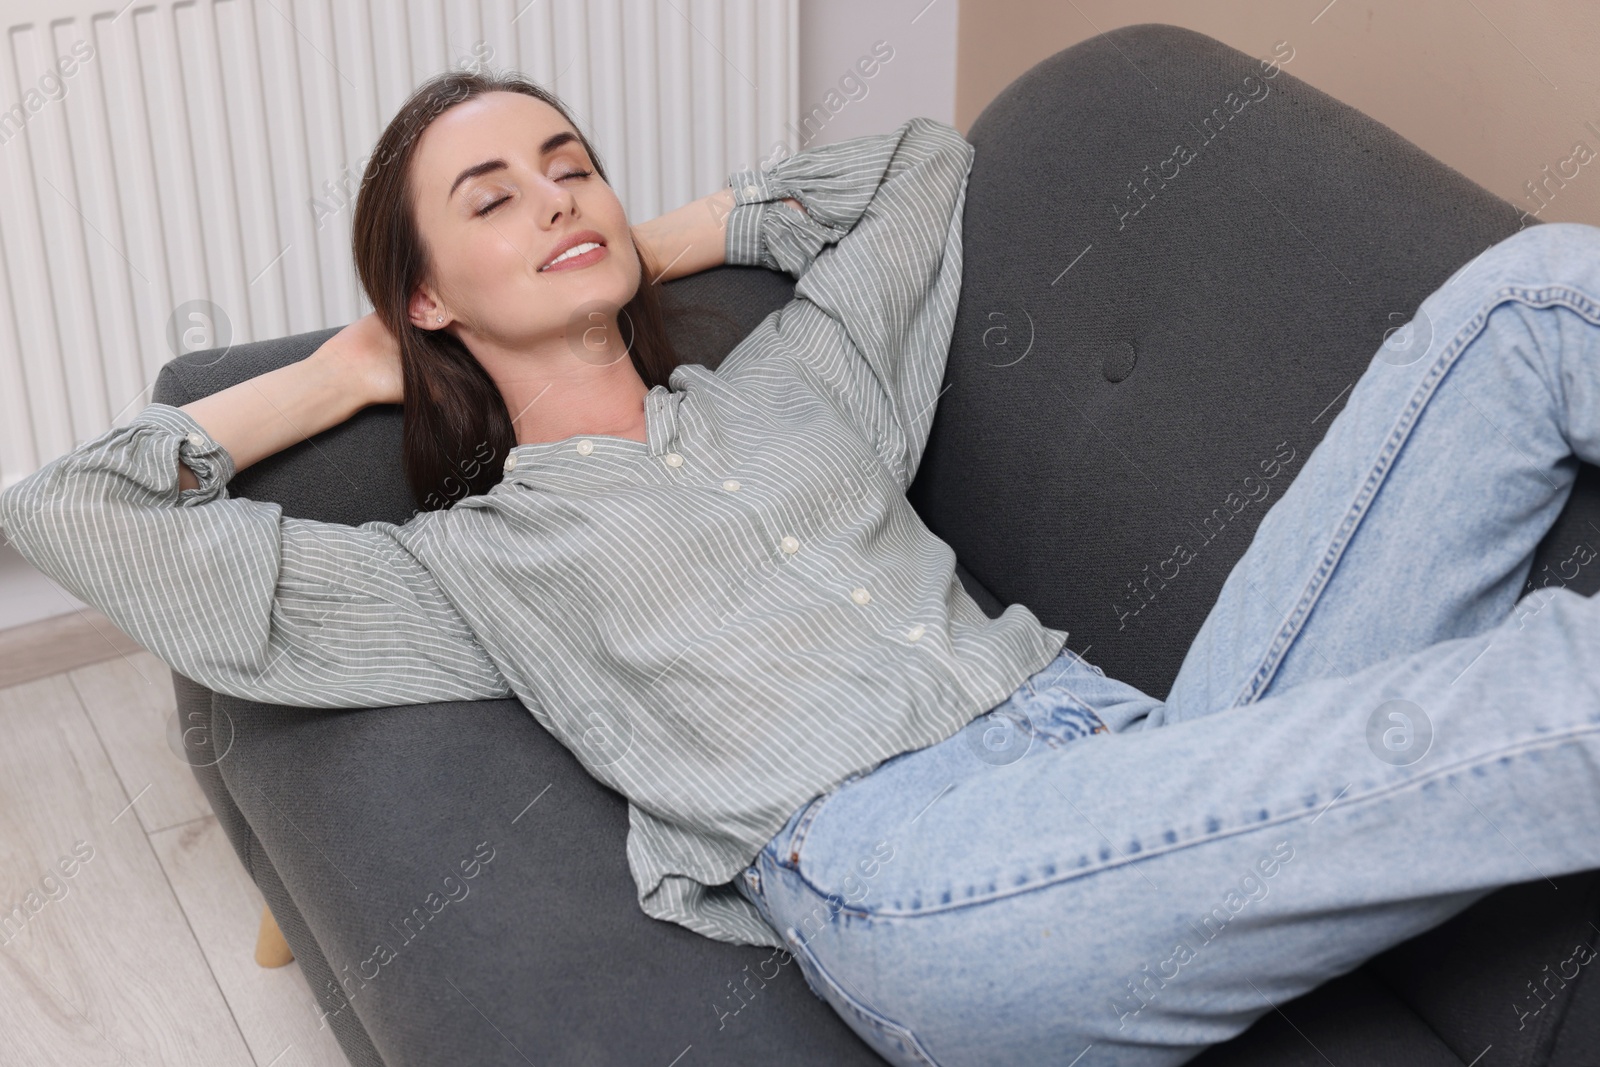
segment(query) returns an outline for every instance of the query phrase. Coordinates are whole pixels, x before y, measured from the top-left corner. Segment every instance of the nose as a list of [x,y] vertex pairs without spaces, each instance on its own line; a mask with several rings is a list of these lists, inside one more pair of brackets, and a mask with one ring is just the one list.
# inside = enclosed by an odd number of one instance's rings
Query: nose
[[561,218],[565,214],[576,217],[578,213],[574,191],[551,178],[542,178],[541,183],[548,188],[544,212],[545,228],[553,227]]

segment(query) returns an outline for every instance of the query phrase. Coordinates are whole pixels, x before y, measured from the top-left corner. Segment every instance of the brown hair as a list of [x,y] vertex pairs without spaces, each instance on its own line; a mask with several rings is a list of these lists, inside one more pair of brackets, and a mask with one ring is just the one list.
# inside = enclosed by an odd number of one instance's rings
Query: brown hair
[[[353,254],[360,281],[379,319],[399,342],[403,375],[403,461],[407,480],[423,511],[440,509],[464,496],[485,493],[503,477],[503,459],[516,442],[511,418],[496,384],[458,337],[448,331],[420,329],[408,320],[409,298],[431,268],[416,225],[409,176],[417,140],[432,121],[451,107],[491,91],[521,92],[549,104],[571,123],[601,180],[608,180],[599,156],[557,97],[515,72],[454,70],[431,77],[412,93],[381,135],[365,169],[353,216]],[[640,288],[617,315],[621,338],[645,386],[665,385],[678,360],[667,333],[657,285],[649,280],[654,267],[637,247],[642,265]]]

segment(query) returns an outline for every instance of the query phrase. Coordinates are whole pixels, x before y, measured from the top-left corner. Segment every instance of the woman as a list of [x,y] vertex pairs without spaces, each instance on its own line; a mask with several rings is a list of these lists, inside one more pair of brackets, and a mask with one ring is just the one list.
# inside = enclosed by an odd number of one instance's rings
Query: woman
[[[630,799],[629,859],[644,911],[712,937],[791,951],[812,987],[892,1063],[1180,1064],[1282,1002],[1449,917],[1497,885],[1600,866],[1600,611],[1564,589],[1516,602],[1535,547],[1570,493],[1577,457],[1600,463],[1600,229],[1547,224],[1505,240],[1425,301],[1411,327],[1390,339],[1231,575],[1164,703],[1101,674],[1019,604],[989,620],[953,578],[954,557],[905,502],[934,413],[959,290],[962,210],[972,149],[952,128],[925,119],[731,175],[728,188],[632,229],[591,148],[555,100],[519,78],[453,73],[422,86],[384,132],[363,181],[355,222],[355,259],[374,310],[306,359],[179,408],[156,404],[0,495],[0,518],[23,553],[185,675],[217,691],[277,703],[346,708],[514,695],[601,780]],[[405,403],[407,474],[425,509],[405,524],[342,526],[284,518],[277,506],[227,496],[234,472],[376,403]],[[661,334],[653,284],[722,263],[761,264],[796,276],[795,300],[760,324],[715,371],[675,361]],[[1423,564],[1437,568],[1427,600],[1391,596]]]

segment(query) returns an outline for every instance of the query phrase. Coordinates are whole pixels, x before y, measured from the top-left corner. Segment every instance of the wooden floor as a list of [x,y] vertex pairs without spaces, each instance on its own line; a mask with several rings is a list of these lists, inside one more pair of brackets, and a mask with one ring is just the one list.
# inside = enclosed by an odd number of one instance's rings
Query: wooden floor
[[260,969],[252,958],[262,898],[234,854],[187,765],[168,743],[178,727],[169,670],[92,611],[0,633],[0,899],[0,1067],[55,1065],[347,1067],[296,963],[277,970]]

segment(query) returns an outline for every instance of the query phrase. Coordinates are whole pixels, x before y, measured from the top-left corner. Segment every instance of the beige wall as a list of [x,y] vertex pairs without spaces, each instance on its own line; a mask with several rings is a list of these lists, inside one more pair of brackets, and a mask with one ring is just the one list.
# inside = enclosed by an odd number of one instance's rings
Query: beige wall
[[[965,132],[979,113],[1015,76],[1059,50],[1119,26],[1148,22],[1175,24],[1210,35],[1254,57],[1270,55],[1276,42],[1287,41],[1295,53],[1285,70],[1364,112],[1489,189],[1544,221],[1600,222],[1600,4],[1592,0],[1334,0],[1173,0],[962,0],[959,11],[956,126]],[[1524,183],[1545,181],[1544,206],[1530,194]],[[1568,174],[1564,187],[1546,176],[1545,167]]]

